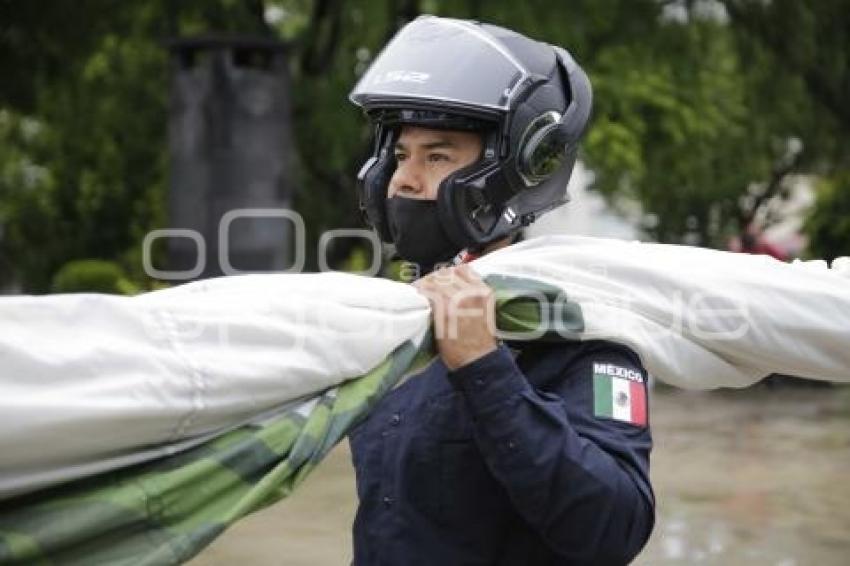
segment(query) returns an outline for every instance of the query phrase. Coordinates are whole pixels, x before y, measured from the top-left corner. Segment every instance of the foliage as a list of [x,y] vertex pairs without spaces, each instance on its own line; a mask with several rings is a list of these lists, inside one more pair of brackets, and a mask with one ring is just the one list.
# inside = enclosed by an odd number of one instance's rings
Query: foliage
[[76,260],[69,262],[59,269],[53,279],[50,290],[55,293],[70,293],[89,292],[130,295],[139,291],[128,279],[126,275],[119,265],[113,262],[98,260],[89,259],[85,260]]
[[[354,175],[369,151],[370,125],[345,98],[361,73],[399,26],[422,12],[490,21],[568,48],[589,72],[595,89],[595,115],[582,155],[595,174],[595,188],[617,206],[637,201],[644,212],[643,228],[660,241],[719,246],[747,225],[760,207],[782,192],[790,174],[816,174],[838,187],[822,193],[809,228],[813,249],[834,250],[850,233],[825,232],[816,226],[842,227],[835,202],[847,193],[846,172],[850,166],[850,119],[844,99],[850,88],[850,48],[845,35],[850,26],[850,0],[826,0],[822,2],[725,0],[576,0],[555,9],[550,0],[348,0],[151,0],[131,4],[85,0],[72,4],[53,0],[40,3],[0,2],[0,61],[4,74],[0,92],[0,286],[15,278],[30,292],[48,291],[54,273],[69,260],[86,257],[118,262],[143,288],[152,285],[141,272],[140,242],[148,230],[166,225],[168,64],[162,38],[217,32],[265,35],[289,42],[292,56],[293,116],[298,152],[296,207],[307,222],[310,251],[324,229],[359,226]],[[339,265],[354,242],[342,240],[330,261]]]
[[[4,137],[9,152],[0,158],[5,174],[0,181],[0,191],[6,204],[0,221],[5,225],[1,250],[29,291],[46,291],[56,269],[73,258],[93,257],[120,261],[155,223],[161,222],[164,210],[166,65],[163,49],[145,31],[145,11],[138,11],[137,29],[120,29],[122,18],[114,17],[115,28],[88,39],[89,51],[56,63],[62,69],[54,78],[44,68],[30,79],[38,86],[32,94],[33,113],[28,116],[6,111],[8,127]],[[15,124],[26,127],[34,133],[28,136],[15,135]],[[23,183],[19,172],[39,172],[36,176]]]
[[[53,177],[50,171],[39,163],[39,156],[44,150],[46,134],[44,124],[34,119],[25,117],[3,108],[0,112],[0,147],[4,148],[0,160],[0,235],[0,286],[10,283],[13,262],[19,266],[28,267],[30,272],[37,271],[43,264],[45,255],[32,253],[14,253],[18,244],[23,250],[26,246],[31,227],[37,228],[43,225],[50,206],[48,194],[53,184]],[[12,253],[3,254],[4,248]]]
[[806,230],[811,240],[808,251],[810,256],[814,258],[834,259],[835,257],[850,256],[850,171],[845,171],[842,176],[823,179],[817,188],[817,203],[807,222]]
[[[735,219],[737,198],[750,180],[763,174],[764,164],[746,127],[748,111],[733,46],[721,24],[709,21],[686,26],[673,22],[662,24],[656,32],[666,38],[663,42],[643,48],[640,55],[631,54],[632,66],[621,69],[622,60],[629,55],[628,48],[611,50],[603,56],[598,68],[599,78],[596,82],[597,118],[588,138],[588,164],[597,171],[597,188],[609,196],[627,196],[639,201],[648,214],[644,227],[657,240],[709,245],[717,242]],[[679,54],[676,58],[663,57],[658,49],[673,49]]]
[[802,141],[802,153],[798,162],[787,168],[788,172],[799,171],[819,175],[831,189],[822,190],[806,229],[810,244],[809,255],[832,257],[846,253],[850,235],[850,225],[846,221],[847,209],[838,203],[846,203],[850,170],[850,108],[845,101],[850,88],[850,43],[847,32],[850,27],[850,0],[801,1],[795,0],[774,0],[770,2],[757,2],[746,0],[722,0],[738,42],[741,61],[745,63],[744,76],[752,81],[748,89],[753,102],[749,105],[765,118],[763,122],[750,121],[757,127],[775,134],[790,133]]

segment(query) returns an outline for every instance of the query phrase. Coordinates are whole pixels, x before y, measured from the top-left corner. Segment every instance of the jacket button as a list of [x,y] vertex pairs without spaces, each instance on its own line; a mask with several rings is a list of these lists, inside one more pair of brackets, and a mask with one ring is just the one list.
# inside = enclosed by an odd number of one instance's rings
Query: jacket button
[[480,378],[476,378],[474,381],[475,385],[479,387],[483,387],[485,384],[485,383],[484,379]]
[[397,413],[393,414],[390,420],[390,424],[393,426],[397,426],[401,421],[401,415]]
[[383,503],[385,507],[391,507],[394,501],[390,496],[384,496],[382,500]]

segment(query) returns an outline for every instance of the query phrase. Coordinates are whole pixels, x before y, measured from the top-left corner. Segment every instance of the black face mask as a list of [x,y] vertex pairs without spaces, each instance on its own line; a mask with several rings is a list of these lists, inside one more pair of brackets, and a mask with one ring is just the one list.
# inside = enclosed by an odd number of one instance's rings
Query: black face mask
[[386,200],[386,209],[389,230],[393,238],[398,253],[403,259],[418,264],[423,271],[428,271],[437,263],[451,260],[459,252],[461,248],[452,242],[441,225],[436,201],[398,197],[393,197]]

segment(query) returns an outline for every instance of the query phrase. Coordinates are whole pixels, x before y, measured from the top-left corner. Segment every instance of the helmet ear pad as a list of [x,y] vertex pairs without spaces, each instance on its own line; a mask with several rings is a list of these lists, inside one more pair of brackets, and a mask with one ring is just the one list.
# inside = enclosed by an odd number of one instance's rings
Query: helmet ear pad
[[397,164],[392,149],[395,142],[395,135],[388,133],[384,142],[374,155],[363,166],[358,176],[361,182],[360,206],[365,215],[367,222],[375,229],[382,240],[387,243],[393,243],[386,214],[386,202],[389,183],[395,171]]
[[[515,156],[517,168],[526,186],[533,187],[552,178],[566,166],[571,170],[575,160],[579,141],[587,125],[592,104],[592,90],[588,77],[565,50],[555,47],[558,62],[556,73],[551,82],[534,91],[524,105],[525,116],[521,116],[516,125],[529,124],[523,133],[515,128],[512,135],[521,140]],[[563,97],[564,91],[569,93],[565,101]]]

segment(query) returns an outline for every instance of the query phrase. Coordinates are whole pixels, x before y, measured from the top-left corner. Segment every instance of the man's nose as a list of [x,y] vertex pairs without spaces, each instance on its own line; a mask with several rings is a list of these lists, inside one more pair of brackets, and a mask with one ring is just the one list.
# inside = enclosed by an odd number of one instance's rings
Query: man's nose
[[420,170],[409,159],[398,163],[395,171],[390,180],[388,191],[388,197],[399,195],[414,198],[424,198],[424,184],[423,177]]

